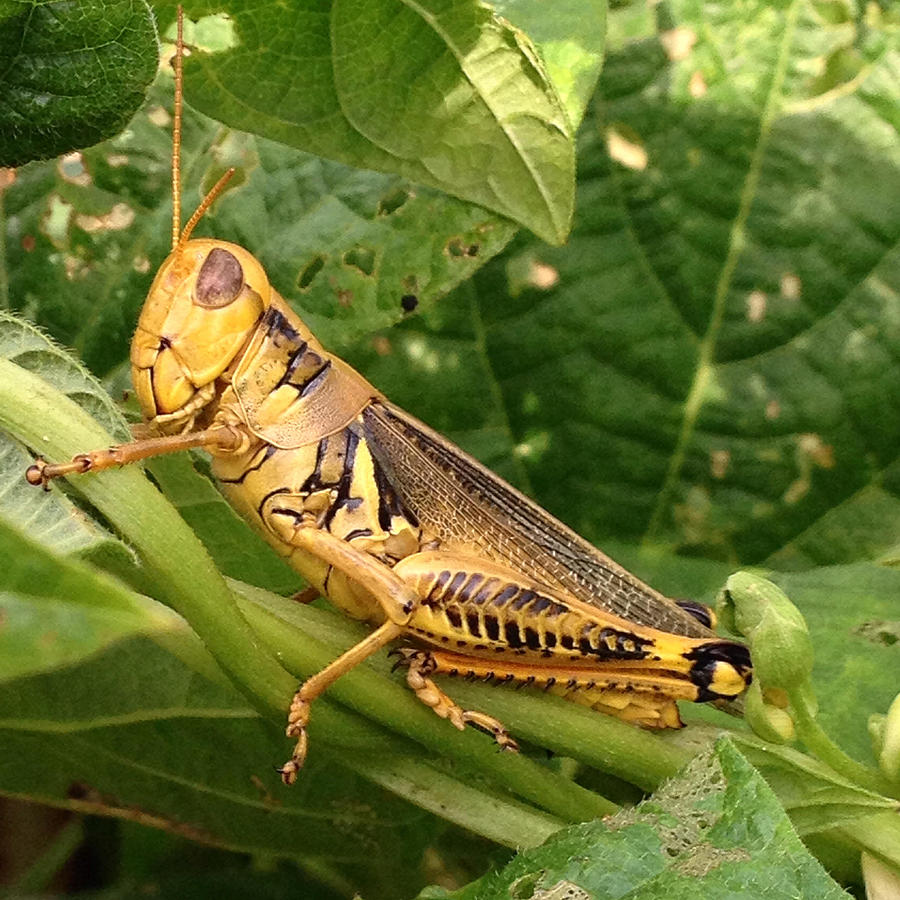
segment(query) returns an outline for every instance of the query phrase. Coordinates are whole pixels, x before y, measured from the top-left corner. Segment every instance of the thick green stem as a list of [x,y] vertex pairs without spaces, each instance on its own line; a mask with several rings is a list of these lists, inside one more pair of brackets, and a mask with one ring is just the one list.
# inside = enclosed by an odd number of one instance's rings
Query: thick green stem
[[623,779],[647,791],[652,791],[663,781],[674,776],[692,757],[692,753],[658,735],[558,697],[547,695],[536,696],[506,688],[484,689],[478,685],[461,683],[453,685],[454,698],[465,705],[473,704],[502,720],[514,734],[538,746],[546,748],[559,755],[570,757]]
[[[334,704],[319,699],[313,709],[311,755],[326,753],[360,775],[455,824],[504,846],[515,848],[535,846],[568,822],[521,802],[507,795],[440,770],[422,754],[417,744],[389,732]],[[322,738],[331,737],[327,750]]]

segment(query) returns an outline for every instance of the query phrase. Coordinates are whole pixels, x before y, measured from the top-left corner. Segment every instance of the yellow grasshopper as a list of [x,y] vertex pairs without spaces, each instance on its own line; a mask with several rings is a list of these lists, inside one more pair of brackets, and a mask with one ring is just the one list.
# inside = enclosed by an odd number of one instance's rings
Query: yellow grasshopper
[[744,645],[716,637],[704,606],[673,601],[650,588],[435,431],[391,403],[357,371],[325,350],[269,282],[262,265],[243,247],[213,239],[191,239],[192,230],[223,187],[227,173],[181,229],[179,164],[183,44],[179,11],[173,149],[173,249],[155,277],[139,319],[130,352],[133,382],[151,437],[51,465],[39,459],[26,473],[30,483],[45,485],[54,477],[120,465],[158,454],[198,447],[211,454],[213,471],[230,503],[321,593],[346,614],[375,625],[373,632],[299,687],[291,705],[286,733],[297,741],[292,757],[280,771],[290,784],[305,761],[310,704],[329,684],[380,648],[400,638],[408,685],[424,703],[461,730],[468,722],[491,733],[502,748],[516,749],[515,741],[495,717],[459,707],[431,678],[436,674],[475,676],[488,681],[532,684],[635,723],[660,728],[681,726],[676,700],[705,701],[737,697],[751,681],[751,662]]

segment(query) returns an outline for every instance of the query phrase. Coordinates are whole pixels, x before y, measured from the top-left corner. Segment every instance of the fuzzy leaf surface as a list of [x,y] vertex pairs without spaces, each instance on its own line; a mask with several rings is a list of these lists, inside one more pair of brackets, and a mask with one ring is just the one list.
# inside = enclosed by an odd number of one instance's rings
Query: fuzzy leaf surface
[[149,6],[144,0],[88,0],[79,3],[9,0],[0,9],[0,166],[12,167],[94,144],[119,132],[140,105],[157,71],[157,47],[155,25]]

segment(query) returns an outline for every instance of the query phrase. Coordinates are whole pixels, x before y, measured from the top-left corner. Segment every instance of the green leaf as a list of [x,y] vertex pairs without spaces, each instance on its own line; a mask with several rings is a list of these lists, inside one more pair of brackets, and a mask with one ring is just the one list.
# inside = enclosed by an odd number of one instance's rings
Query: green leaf
[[[63,493],[57,490],[42,492],[40,497],[25,480],[24,473],[34,460],[34,455],[0,429],[0,519],[18,523],[31,538],[59,553],[71,553],[93,561],[113,572],[129,579],[136,576],[137,561],[133,552],[102,525],[85,513]],[[29,323],[0,310],[0,356],[37,374],[73,398],[122,440],[128,440],[129,433],[120,412],[105,391],[91,378],[80,364]]]
[[869,564],[859,563],[773,577],[808,619],[815,652],[813,684],[819,703],[818,720],[829,735],[856,758],[870,762],[872,754],[867,728],[868,715],[877,712],[885,712],[900,688],[900,645],[885,643],[872,635],[867,625],[896,616],[900,594],[900,572]]
[[[192,58],[186,68],[187,98],[193,105],[225,123],[349,165],[393,173],[475,203],[517,221],[553,243],[562,243],[570,228],[574,179],[573,126],[530,38],[473,0],[441,0],[427,3],[381,2],[323,4],[300,0],[289,4],[268,3],[250,8],[243,4],[186,4],[188,15],[227,11],[233,30],[228,49]],[[580,32],[582,42],[602,40],[602,7],[588,0],[579,5],[591,24]],[[579,51],[578,59],[595,72],[601,44]]]
[[69,665],[108,646],[120,637],[140,633],[188,631],[185,622],[160,605],[133,593],[110,578],[75,560],[63,560],[27,538],[5,520],[0,521],[0,682]]
[[554,835],[541,848],[521,853],[503,869],[454,893],[428,890],[421,897],[461,900],[497,900],[514,897],[548,900],[604,899],[628,896],[645,900],[687,900],[701,896],[714,900],[750,895],[777,898],[815,897],[830,900],[848,897],[804,848],[770,789],[729,740],[721,740],[714,751],[698,756],[679,777],[668,783],[650,799],[605,821],[573,826]]
[[[0,693],[0,722],[4,762],[0,790],[68,808],[134,819],[213,845],[303,859],[307,856],[358,862],[375,854],[398,853],[423,816],[406,803],[364,784],[344,768],[313,760],[298,790],[286,791],[270,763],[284,754],[284,736],[246,707],[230,687],[220,687],[202,679],[152,642],[135,638],[111,646],[76,667],[14,682]],[[354,841],[345,840],[348,827],[354,831]]]
[[76,3],[29,0],[7,0],[0,7],[0,127],[0,166],[18,166],[35,159],[43,159],[96,143],[119,132],[141,103],[156,73],[158,54],[155,27],[148,4],[142,0],[93,0]]
[[0,520],[27,523],[28,535],[33,539],[60,552],[89,556],[102,554],[107,548],[128,553],[121,543],[78,508],[62,492],[43,492],[40,497],[25,480],[24,474],[35,458],[4,432],[0,432]]
[[59,346],[47,335],[27,321],[0,310],[0,358],[4,358],[41,378],[77,402],[82,409],[109,431],[120,441],[130,440],[130,433],[121,412],[109,395],[96,381],[82,364]]

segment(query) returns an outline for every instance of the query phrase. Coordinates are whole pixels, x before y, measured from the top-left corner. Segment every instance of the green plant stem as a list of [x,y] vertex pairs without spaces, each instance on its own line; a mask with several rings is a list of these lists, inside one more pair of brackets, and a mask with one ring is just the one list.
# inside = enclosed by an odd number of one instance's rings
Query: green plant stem
[[337,754],[343,763],[364,777],[442,818],[503,846],[515,849],[537,846],[568,823],[507,797],[466,784],[439,771],[427,762],[410,754],[363,759],[359,754]]
[[791,707],[798,737],[804,743],[808,750],[835,771],[866,789],[886,796],[897,797],[897,789],[877,771],[858,762],[838,747],[821,727],[812,714],[808,704],[800,697],[796,703],[792,701]]
[[[268,715],[282,716],[297,684],[258,640],[240,613],[230,591],[203,546],[166,499],[148,482],[137,465],[70,478],[72,485],[132,544],[160,591],[162,598],[190,622],[219,664],[256,708]],[[110,436],[75,403],[38,376],[4,359],[0,359],[0,425],[51,460],[63,460],[92,448],[110,446]]]
[[311,727],[311,754],[328,755],[358,774],[455,824],[504,846],[515,847],[536,846],[565,824],[565,820],[518,801],[504,793],[441,770],[422,754],[418,745],[326,700],[316,702]]

